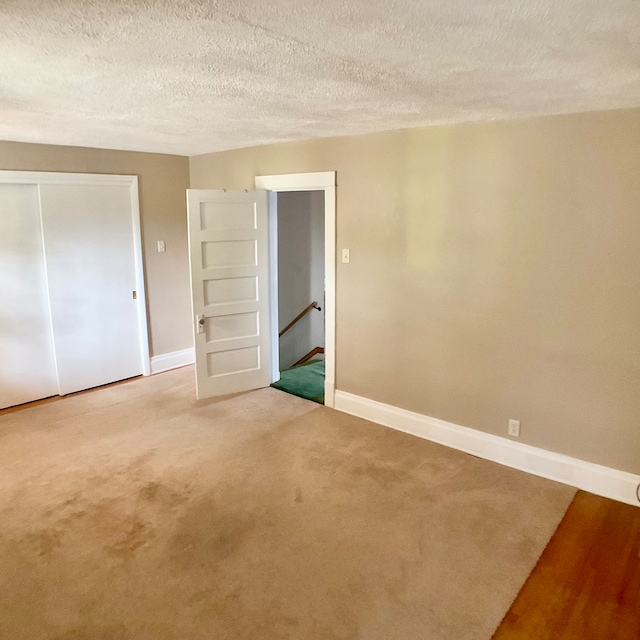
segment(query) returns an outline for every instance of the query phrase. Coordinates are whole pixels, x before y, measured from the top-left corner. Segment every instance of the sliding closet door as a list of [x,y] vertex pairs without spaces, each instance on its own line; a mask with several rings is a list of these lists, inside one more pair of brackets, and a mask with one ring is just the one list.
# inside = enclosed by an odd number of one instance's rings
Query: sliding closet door
[[41,184],[42,216],[50,301],[60,393],[66,394],[138,375],[143,372],[137,296],[131,190],[128,185],[72,184]]
[[0,184],[0,409],[54,395],[58,393],[48,301],[37,185],[21,184]]

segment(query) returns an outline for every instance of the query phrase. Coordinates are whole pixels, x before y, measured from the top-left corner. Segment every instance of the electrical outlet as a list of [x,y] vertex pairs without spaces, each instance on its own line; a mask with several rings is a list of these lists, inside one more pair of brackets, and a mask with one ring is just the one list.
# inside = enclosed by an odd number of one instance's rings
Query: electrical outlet
[[520,437],[520,421],[512,419],[510,419],[508,423],[508,435],[514,437]]
[[157,248],[158,252],[165,252],[166,249],[165,242],[166,241],[160,240],[157,243]]

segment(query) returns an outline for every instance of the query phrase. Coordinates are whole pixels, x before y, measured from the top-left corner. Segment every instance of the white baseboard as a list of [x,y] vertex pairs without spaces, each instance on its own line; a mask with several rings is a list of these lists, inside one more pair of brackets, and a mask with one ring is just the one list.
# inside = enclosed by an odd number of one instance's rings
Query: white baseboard
[[401,431],[510,467],[572,486],[605,497],[636,506],[640,506],[640,476],[509,440],[504,438],[409,411],[341,391],[335,390],[335,409]]
[[154,356],[151,359],[151,374],[155,374],[177,368],[194,363],[195,359],[194,347],[182,350]]

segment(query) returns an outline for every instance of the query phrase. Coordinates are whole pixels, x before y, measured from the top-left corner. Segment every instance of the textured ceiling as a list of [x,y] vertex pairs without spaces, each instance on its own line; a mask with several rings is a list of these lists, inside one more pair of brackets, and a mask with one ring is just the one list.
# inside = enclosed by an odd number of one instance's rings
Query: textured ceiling
[[270,142],[362,133],[440,123],[634,107],[640,107],[640,0],[272,0],[197,1],[193,0],[86,0],[1,0],[0,5],[0,139],[173,153],[191,155]]

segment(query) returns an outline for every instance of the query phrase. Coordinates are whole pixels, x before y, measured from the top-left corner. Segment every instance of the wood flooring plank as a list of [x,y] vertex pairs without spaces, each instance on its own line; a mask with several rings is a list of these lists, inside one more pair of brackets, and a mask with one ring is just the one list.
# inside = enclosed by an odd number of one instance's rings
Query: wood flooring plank
[[536,566],[491,640],[640,640],[640,508],[617,502],[579,491]]

